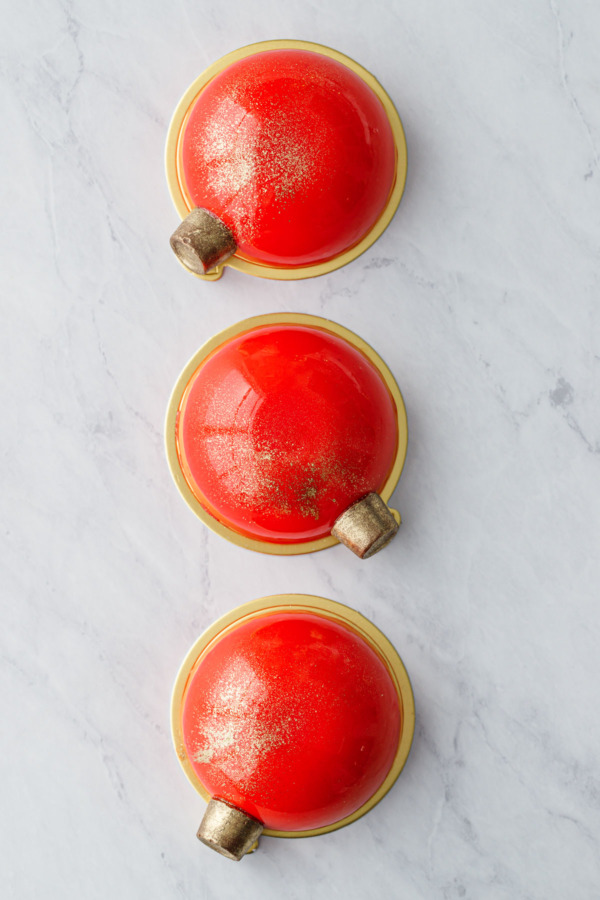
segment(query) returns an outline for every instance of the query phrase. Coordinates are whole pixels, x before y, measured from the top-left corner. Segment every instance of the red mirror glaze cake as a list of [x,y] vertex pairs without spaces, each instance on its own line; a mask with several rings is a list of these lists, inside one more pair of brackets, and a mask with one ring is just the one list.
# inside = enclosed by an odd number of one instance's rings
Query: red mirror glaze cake
[[176,430],[177,452],[180,466],[191,491],[205,510],[230,530],[257,540],[286,544],[311,541],[329,535],[339,515],[371,492],[380,492],[395,461],[398,444],[398,417],[395,403],[378,369],[362,352],[340,336],[320,328],[297,325],[265,325],[246,331],[225,342],[204,359],[189,381],[179,405]]
[[167,178],[176,207],[183,220],[169,239],[174,253],[190,272],[213,280],[221,276],[224,263],[254,275],[279,279],[302,278],[334,270],[365,251],[387,227],[401,199],[406,175],[406,146],[402,125],[390,98],[371,74],[345,55],[318,44],[288,40],[263,42],[229,53],[199,76],[184,95],[173,116],[167,140]]
[[386,778],[397,751],[402,724],[398,693],[388,669],[373,648],[349,627],[312,612],[262,614],[236,626],[208,648],[190,677],[184,694],[182,724],[185,751],[197,776],[210,795],[229,802],[272,830],[301,831],[329,826],[356,811],[371,798]]

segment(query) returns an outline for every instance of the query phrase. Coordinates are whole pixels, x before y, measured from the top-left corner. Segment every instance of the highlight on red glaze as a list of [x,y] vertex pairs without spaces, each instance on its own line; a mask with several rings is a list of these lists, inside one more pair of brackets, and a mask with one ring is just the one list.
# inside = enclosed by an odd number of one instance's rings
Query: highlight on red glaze
[[210,81],[196,99],[183,126],[181,152],[184,186],[194,206],[205,207],[220,217],[235,235],[239,255],[256,263],[279,267],[300,267],[327,261],[356,245],[380,218],[395,183],[396,150],[392,129],[381,101],[361,78],[340,62],[313,51],[282,49],[259,52],[230,65]]
[[192,673],[184,697],[182,722],[185,750],[198,777],[211,796],[227,800],[263,822],[266,828],[282,831],[300,831],[329,826],[362,807],[381,786],[392,765],[398,746],[402,724],[398,695],[388,669],[366,641],[344,625],[313,613],[275,613],[251,618],[215,640]]
[[227,341],[207,357],[192,376],[179,406],[176,440],[179,463],[189,487],[205,510],[227,527],[249,538],[283,544],[307,542],[328,536],[338,515],[371,491],[380,492],[394,464],[398,439],[396,404],[376,367],[356,348],[343,338],[313,326],[271,325],[254,328]]

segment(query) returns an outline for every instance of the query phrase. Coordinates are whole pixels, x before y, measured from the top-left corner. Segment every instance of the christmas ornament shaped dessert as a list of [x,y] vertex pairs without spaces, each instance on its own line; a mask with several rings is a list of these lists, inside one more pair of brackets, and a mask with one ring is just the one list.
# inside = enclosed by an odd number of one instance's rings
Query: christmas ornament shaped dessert
[[342,542],[361,558],[368,558],[388,544],[398,530],[400,515],[386,506],[403,469],[407,442],[406,414],[402,395],[389,369],[371,347],[350,331],[324,318],[284,312],[247,319],[213,337],[194,355],[180,376],[170,400],[166,423],[167,456],[175,482],[193,511],[217,533],[246,548],[273,554],[295,554],[316,551]]
[[172,732],[177,755],[190,782],[209,803],[197,836],[204,843],[235,861],[256,847],[259,836],[304,837],[322,834],[348,825],[370,810],[391,788],[407,760],[414,731],[414,699],[406,670],[393,646],[371,622],[347,606],[322,598],[302,595],[280,595],[248,603],[217,621],[191,648],[177,677],[172,700]]
[[341,53],[320,45],[301,41],[279,40],[249,45],[222,58],[196,79],[180,101],[169,128],[166,151],[167,182],[176,207],[183,221],[171,237],[171,247],[185,267],[200,277],[215,279],[221,276],[224,265],[265,278],[298,279],[326,273],[351,261],[370,246],[388,225],[402,197],[406,174],[406,144],[400,119],[388,95],[370,73]]

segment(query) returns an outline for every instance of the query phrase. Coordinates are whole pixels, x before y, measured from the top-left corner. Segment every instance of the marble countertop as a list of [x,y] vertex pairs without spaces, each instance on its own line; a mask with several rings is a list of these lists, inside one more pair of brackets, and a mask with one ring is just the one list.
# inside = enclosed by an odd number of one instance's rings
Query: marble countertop
[[[3,809],[1,839],[3,895],[12,898],[279,898],[381,897],[502,899],[600,898],[600,564],[600,357],[598,299],[600,288],[600,6],[590,0],[345,3],[194,3],[28,1],[2,4],[3,205],[1,358],[3,366],[2,733]],[[263,839],[259,853],[236,865],[203,848],[193,836],[205,805],[183,776],[171,745],[168,710],[172,683],[187,648],[212,621],[239,603],[283,591],[318,594],[352,605],[373,620],[396,645],[413,680],[418,726],[409,762],[391,793],[363,820],[328,836],[298,841]],[[170,391],[185,361],[210,335],[250,315],[288,310],[327,316],[362,335],[388,363],[406,396],[410,436],[407,463],[394,499],[404,524],[393,546],[364,564],[339,547],[306,557],[272,558],[232,546],[207,530],[186,507],[171,480],[163,450],[163,420]],[[398,214],[382,238],[353,264],[315,280],[279,284],[228,271],[219,283],[201,283],[184,272],[169,250],[168,237],[178,221],[163,176],[163,149],[169,118],[184,89],[212,61],[241,45],[278,36],[312,40],[340,49],[373,72],[391,95],[405,124],[409,153],[408,183]]]

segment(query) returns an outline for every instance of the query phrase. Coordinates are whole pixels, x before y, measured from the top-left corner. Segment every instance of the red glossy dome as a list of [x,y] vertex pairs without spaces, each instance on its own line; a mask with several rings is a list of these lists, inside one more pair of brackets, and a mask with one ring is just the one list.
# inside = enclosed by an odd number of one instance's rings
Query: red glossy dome
[[240,255],[253,261],[278,267],[298,267],[324,262],[352,247],[365,236],[383,212],[395,182],[396,152],[393,134],[383,105],[371,88],[344,64],[316,52],[290,49],[259,52],[234,63],[212,79],[197,97],[184,127],[181,151],[185,186],[194,205],[206,208],[221,218],[234,234]]
[[386,666],[365,640],[343,625],[312,613],[278,613],[256,617],[234,628],[212,645],[194,672],[185,692],[182,721],[185,750],[196,774],[211,795],[229,801],[274,830],[299,831],[323,827],[339,821],[365,804],[382,784],[393,763],[400,736],[401,716],[397,692]]
[[284,544],[312,541],[327,536],[340,513],[370,492],[380,492],[394,464],[398,439],[396,406],[377,368],[345,339],[312,326],[270,325],[258,327],[235,337],[218,348],[195,371],[181,400],[176,434],[179,463],[192,492],[207,511],[232,530],[255,539]]

